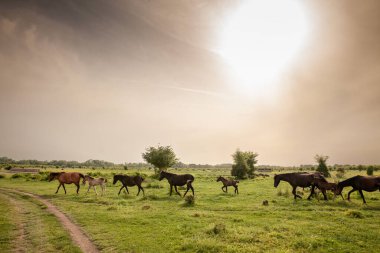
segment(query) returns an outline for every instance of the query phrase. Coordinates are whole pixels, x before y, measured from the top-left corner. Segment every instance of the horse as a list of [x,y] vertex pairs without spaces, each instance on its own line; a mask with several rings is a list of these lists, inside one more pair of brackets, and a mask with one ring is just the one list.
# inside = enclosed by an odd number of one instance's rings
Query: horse
[[[237,183],[239,183],[239,181],[237,180],[230,180],[223,178],[225,177],[219,176],[216,181],[219,182],[220,180],[223,184],[222,188],[221,188],[223,192],[227,193],[227,190],[228,186],[233,186],[235,189],[235,194],[236,194],[240,193],[238,191],[238,187]],[[225,191],[224,189],[225,187]]]
[[85,185],[88,180],[89,185],[88,190],[86,193],[87,194],[92,186],[95,192],[97,196],[98,195],[96,190],[96,186],[99,185],[100,185],[102,191],[101,195],[103,195],[104,192],[105,194],[107,179],[103,178],[100,178],[96,179],[88,175],[85,175],[83,181],[83,185]]
[[122,175],[114,175],[113,180],[113,185],[115,185],[117,181],[120,181],[122,184],[122,186],[119,191],[118,195],[120,195],[121,190],[122,190],[124,187],[129,195],[128,186],[130,186],[131,187],[137,185],[138,189],[137,197],[139,195],[140,191],[140,189],[143,193],[144,196],[145,194],[143,187],[141,185],[144,180],[145,179],[138,175],[134,176]]
[[[302,197],[296,194],[296,188],[299,187],[310,187],[311,185],[311,192],[308,198],[306,199],[310,200],[312,195],[314,195],[315,191],[314,192],[315,188],[316,187],[314,183],[315,177],[319,177],[323,181],[327,182],[325,178],[318,173],[296,172],[294,173],[287,173],[276,175],[274,177],[274,187],[276,187],[279,185],[280,181],[285,181],[289,183],[292,187],[293,188],[292,192],[294,196],[294,199],[297,199],[297,197],[302,199]],[[327,196],[326,196],[325,192],[322,191],[325,200],[327,200]]]
[[378,190],[380,191],[380,178],[378,175],[377,177],[371,176],[363,176],[357,175],[341,182],[339,182],[335,192],[335,194],[341,194],[342,190],[346,187],[352,186],[352,190],[348,193],[348,197],[347,200],[350,201],[350,194],[355,191],[359,191],[360,194],[363,200],[363,203],[366,204],[366,202],[362,191],[372,192]]
[[51,172],[48,177],[48,181],[50,182],[55,179],[57,179],[59,182],[60,183],[57,189],[56,194],[58,193],[60,187],[61,187],[62,185],[66,195],[66,190],[64,184],[69,184],[74,183],[77,187],[77,194],[79,194],[80,184],[80,179],[83,178],[84,180],[84,175],[80,173],[76,172]]
[[[335,183],[331,183],[324,181],[326,180],[319,177],[314,177],[314,183],[316,187],[322,191],[322,193],[326,194],[326,191],[329,190],[333,192],[334,194],[334,198],[335,198],[337,194],[335,194],[336,188],[337,188],[337,184]],[[344,201],[343,195],[340,193],[339,195],[341,196]]]
[[180,196],[182,195],[177,191],[177,186],[184,186],[185,184],[187,185],[187,189],[183,197],[185,197],[190,188],[191,189],[194,197],[194,189],[192,185],[193,180],[194,182],[194,178],[192,175],[188,174],[179,175],[163,171],[160,172],[159,181],[160,181],[165,178],[166,178],[168,182],[170,185],[170,196],[172,195],[172,191],[173,187],[174,186],[176,193]]

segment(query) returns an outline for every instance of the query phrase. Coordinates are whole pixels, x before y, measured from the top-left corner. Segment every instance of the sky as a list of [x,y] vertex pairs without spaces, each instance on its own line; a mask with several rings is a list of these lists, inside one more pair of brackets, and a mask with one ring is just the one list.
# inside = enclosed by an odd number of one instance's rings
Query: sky
[[[303,9],[282,7],[273,0],[270,6],[255,5],[250,13],[245,7],[248,1],[228,0],[213,1],[197,0],[145,0],[41,1],[1,0],[0,8],[0,155],[18,159],[59,160],[79,160],[98,159],[116,162],[142,162],[141,155],[148,146],[171,145],[182,162],[215,164],[232,162],[231,154],[237,149],[258,152],[258,164],[285,165],[314,164],[315,154],[329,155],[329,164],[380,164],[380,2],[375,0],[300,1]],[[285,29],[273,31],[266,17],[275,13],[275,24],[289,25]],[[274,43],[258,42],[262,37],[251,37],[259,30],[274,39]],[[302,40],[292,42],[292,31],[302,31]],[[291,23],[287,17],[297,17],[292,12],[300,14],[302,18]],[[282,62],[279,72],[273,68]],[[225,42],[233,39],[229,49]],[[265,74],[267,79],[257,79]],[[235,19],[238,26],[232,26]]]

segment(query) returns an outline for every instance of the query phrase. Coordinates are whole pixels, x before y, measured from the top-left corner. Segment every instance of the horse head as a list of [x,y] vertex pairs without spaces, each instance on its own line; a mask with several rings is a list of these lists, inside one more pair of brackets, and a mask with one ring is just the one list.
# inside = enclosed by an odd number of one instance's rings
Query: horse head
[[223,179],[221,178],[223,177],[219,176],[216,181],[217,182],[221,181]]
[[85,175],[83,178],[82,184],[85,185],[88,180],[88,175]]
[[166,173],[163,171],[161,171],[159,177],[159,181],[160,181],[165,178]]
[[58,177],[61,173],[53,172],[51,172],[48,177],[48,181],[50,182]]
[[274,178],[274,187],[278,188],[276,187],[278,186],[280,182],[280,178],[279,175],[275,175]]
[[119,180],[119,176],[121,175],[114,175],[113,180],[113,185],[117,183],[116,182]]

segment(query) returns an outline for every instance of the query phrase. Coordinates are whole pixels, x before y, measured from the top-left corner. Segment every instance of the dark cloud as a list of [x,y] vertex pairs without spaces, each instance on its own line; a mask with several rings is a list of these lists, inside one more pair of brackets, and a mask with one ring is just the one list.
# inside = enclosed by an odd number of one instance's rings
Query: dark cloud
[[31,1],[5,0],[0,2],[0,117],[5,120],[0,129],[1,146],[0,153],[17,158],[72,159],[102,158],[116,161],[137,160],[146,146],[160,143],[173,145],[185,162],[225,162],[230,160],[230,153],[237,147],[258,151],[262,163],[290,164],[311,163],[316,152],[332,156],[332,162],[347,163],[379,163],[380,133],[378,126],[380,122],[380,37],[379,2],[374,0],[359,1],[309,1],[308,6],[315,22],[310,41],[297,62],[282,81],[282,91],[275,103],[256,103],[231,93],[231,80],[226,76],[227,69],[220,57],[213,52],[224,16],[238,5],[239,1],[168,1],[164,0],[150,1]]

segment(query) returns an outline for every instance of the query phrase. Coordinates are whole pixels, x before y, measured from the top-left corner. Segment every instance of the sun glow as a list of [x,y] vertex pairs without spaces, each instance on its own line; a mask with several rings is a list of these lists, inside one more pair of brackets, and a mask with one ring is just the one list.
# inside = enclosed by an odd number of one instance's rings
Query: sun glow
[[217,51],[225,60],[232,71],[232,76],[237,79],[238,85],[234,85],[240,92],[253,94],[272,93],[275,89],[281,75],[287,68],[305,43],[308,36],[309,24],[303,3],[299,0],[245,0],[227,19],[225,24],[222,29],[220,44]]

